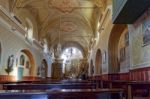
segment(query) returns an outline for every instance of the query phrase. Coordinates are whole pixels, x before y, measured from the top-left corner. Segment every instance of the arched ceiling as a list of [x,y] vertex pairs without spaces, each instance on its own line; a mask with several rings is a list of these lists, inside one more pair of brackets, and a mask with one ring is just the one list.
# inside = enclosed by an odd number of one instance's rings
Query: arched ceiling
[[36,21],[37,21],[38,31],[39,40],[45,39],[46,38],[49,45],[49,47],[54,46],[58,43],[58,38],[59,38],[58,34],[60,33],[60,41],[62,44],[72,42],[77,42],[71,44],[76,44],[81,45],[84,51],[89,48],[92,38],[94,38],[97,31],[98,30],[97,25],[101,16],[101,12],[105,6],[104,7],[105,3],[106,0],[11,0],[11,10],[14,14],[15,13],[20,9],[25,9],[29,11],[33,16]]

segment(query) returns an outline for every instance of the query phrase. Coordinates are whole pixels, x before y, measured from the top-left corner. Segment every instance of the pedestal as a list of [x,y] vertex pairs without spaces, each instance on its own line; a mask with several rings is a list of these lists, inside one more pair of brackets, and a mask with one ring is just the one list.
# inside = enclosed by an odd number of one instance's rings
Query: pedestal
[[59,80],[61,80],[63,76],[62,69],[63,64],[63,60],[61,59],[55,59],[55,62],[52,63],[52,79]]

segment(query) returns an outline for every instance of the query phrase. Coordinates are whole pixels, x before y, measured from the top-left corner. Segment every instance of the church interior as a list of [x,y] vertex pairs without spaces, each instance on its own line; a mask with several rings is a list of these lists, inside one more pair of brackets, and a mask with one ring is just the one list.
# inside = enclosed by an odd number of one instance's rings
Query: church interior
[[0,0],[0,99],[150,99],[150,0]]

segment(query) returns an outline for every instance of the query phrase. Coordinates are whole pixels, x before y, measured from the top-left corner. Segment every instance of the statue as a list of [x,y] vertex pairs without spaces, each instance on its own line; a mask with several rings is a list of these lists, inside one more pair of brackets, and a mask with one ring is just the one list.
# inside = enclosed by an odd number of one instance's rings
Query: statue
[[57,48],[55,50],[54,54],[55,58],[60,58],[61,52],[61,47],[60,42],[57,46]]
[[14,71],[13,70],[14,60],[14,55],[10,55],[12,56],[9,56],[8,60],[7,67],[5,70],[9,76],[10,72]]

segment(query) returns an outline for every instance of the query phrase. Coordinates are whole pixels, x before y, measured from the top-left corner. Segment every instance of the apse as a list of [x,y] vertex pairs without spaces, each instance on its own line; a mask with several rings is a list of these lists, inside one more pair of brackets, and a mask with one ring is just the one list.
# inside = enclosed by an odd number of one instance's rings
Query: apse
[[73,47],[69,47],[65,49],[62,53],[61,57],[63,60],[63,74],[68,77],[74,78],[78,76],[80,70],[81,60],[83,59],[83,55],[81,51],[82,50],[77,49],[79,48]]

